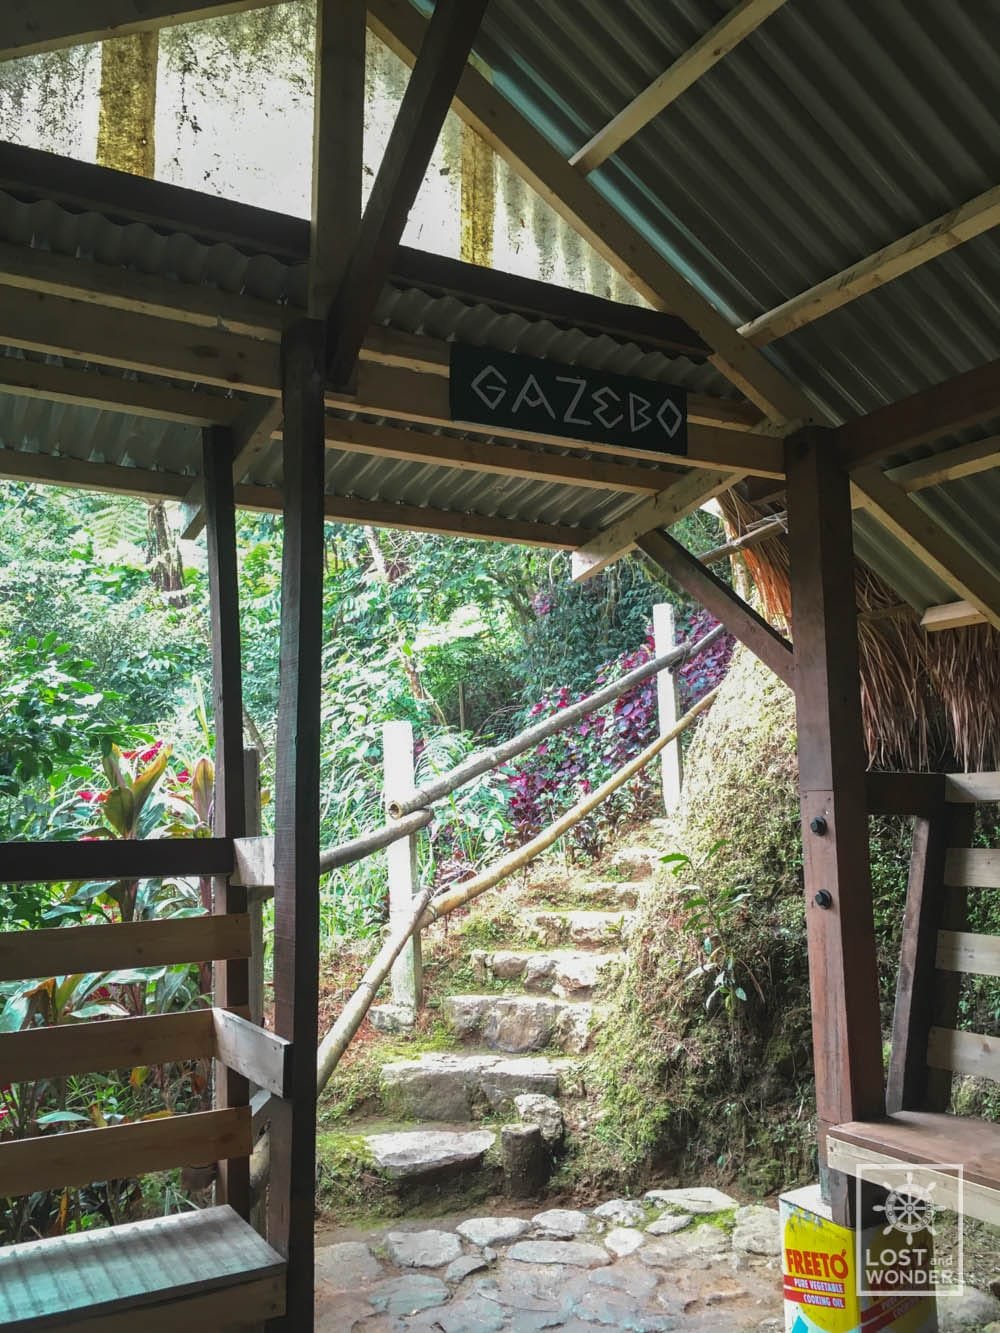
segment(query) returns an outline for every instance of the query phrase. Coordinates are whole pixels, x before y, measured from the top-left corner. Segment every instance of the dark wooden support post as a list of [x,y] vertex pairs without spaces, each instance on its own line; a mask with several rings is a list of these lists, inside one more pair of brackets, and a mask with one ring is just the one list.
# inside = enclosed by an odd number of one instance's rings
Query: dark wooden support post
[[845,1177],[831,1179],[825,1169],[827,1127],[845,1121],[879,1118],[884,1112],[880,1011],[869,858],[865,776],[866,762],[861,717],[857,625],[849,482],[828,432],[806,430],[788,440],[786,456],[801,819],[822,1184],[829,1190],[835,1220],[850,1225],[852,1193]]
[[[203,470],[205,489],[213,678],[213,708],[216,740],[215,766],[214,832],[228,838],[245,835],[241,650],[233,472],[233,438],[227,429],[215,427],[206,429],[203,436]],[[249,999],[249,970],[247,960],[235,960],[215,965],[214,1004],[245,1014]],[[246,1158],[220,1162],[215,1195],[245,1218],[250,1214],[249,1162]],[[216,1063],[216,1104],[221,1107],[246,1105],[250,1097],[246,1078]],[[213,904],[216,913],[246,912],[246,890],[220,877],[214,881]]]
[[301,1333],[313,1327],[313,1309],[319,934],[319,753],[323,580],[325,450],[324,431],[325,344],[323,322],[302,320],[287,331],[282,344],[284,433],[283,442],[284,535],[282,581],[279,717],[276,759],[274,985],[275,1031],[294,1043],[292,1096],[274,1104],[271,1126],[271,1170],[269,1194],[269,1240],[288,1260],[286,1315],[268,1326],[283,1333]]

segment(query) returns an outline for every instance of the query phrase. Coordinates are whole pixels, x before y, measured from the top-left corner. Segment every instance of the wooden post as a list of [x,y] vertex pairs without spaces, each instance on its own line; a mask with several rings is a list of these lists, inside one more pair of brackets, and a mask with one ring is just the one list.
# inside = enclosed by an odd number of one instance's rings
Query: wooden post
[[318,1041],[320,696],[322,640],[325,460],[324,421],[325,353],[323,324],[303,319],[289,329],[282,340],[284,529],[281,612],[281,635],[275,817],[275,896],[274,975],[275,1031],[294,1045],[292,1097],[275,1102],[271,1122],[271,1168],[267,1238],[287,1259],[287,1313],[268,1327],[282,1333],[301,1333],[313,1327],[314,1240],[316,1137],[316,1050]]
[[[215,765],[214,831],[218,836],[237,837],[245,834],[241,652],[233,474],[233,437],[226,428],[210,427],[203,434],[203,456],[210,597],[214,719],[216,738]],[[215,1197],[248,1219],[250,1211],[249,1159],[233,1159],[219,1163]],[[246,959],[216,964],[214,975],[214,1002],[219,1007],[243,1010],[249,1001],[249,969]],[[215,1102],[218,1107],[244,1106],[249,1102],[248,1080],[217,1062],[215,1069]],[[213,906],[216,913],[246,912],[246,890],[219,876],[213,884]]]
[[[249,993],[250,1020],[258,1026],[264,1026],[264,966],[263,903],[273,890],[271,886],[248,890],[248,908],[251,930],[251,947]],[[261,831],[260,752],[254,747],[248,747],[244,752],[245,833],[247,837],[260,837]]]
[[[405,721],[383,723],[384,796],[387,808],[394,800],[408,798],[414,790],[414,755],[412,725]],[[412,914],[414,897],[417,891],[416,836],[412,834],[393,843],[386,849],[389,883],[389,915],[390,933],[394,933]],[[414,935],[394,963],[391,974],[392,1003],[415,1016],[422,1001],[422,962],[420,933]]]
[[[681,795],[682,765],[679,737],[661,752],[661,771],[664,808],[669,815],[679,807]],[[675,727],[679,714],[678,687],[674,671],[664,670],[657,677],[658,736],[664,736]],[[653,606],[654,654],[657,658],[667,653],[675,646],[675,622],[673,605],[667,603],[659,603]]]
[[835,1221],[851,1225],[852,1192],[845,1177],[831,1177],[825,1170],[826,1128],[845,1121],[877,1118],[884,1114],[881,1027],[869,857],[865,775],[866,763],[861,716],[851,509],[848,476],[837,460],[832,438],[823,431],[802,431],[788,440],[786,455],[800,795],[816,1085],[820,1140],[821,1181],[833,1207]]

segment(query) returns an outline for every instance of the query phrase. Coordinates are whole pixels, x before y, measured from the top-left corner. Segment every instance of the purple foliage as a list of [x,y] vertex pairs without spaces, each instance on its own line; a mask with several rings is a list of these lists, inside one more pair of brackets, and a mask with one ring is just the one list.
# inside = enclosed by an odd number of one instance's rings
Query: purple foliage
[[[569,805],[577,801],[635,757],[657,734],[656,678],[649,678],[604,708],[540,744],[509,776],[509,812],[520,841],[532,836],[552,822]],[[648,768],[573,830],[573,845],[592,856],[598,852],[610,827],[624,818],[643,813],[655,790],[655,769]],[[686,709],[722,681],[734,647],[731,636],[725,636],[679,669],[681,704]],[[617,679],[653,658],[653,639],[650,631],[642,647],[623,654],[600,670],[594,682],[594,690]],[[691,641],[705,636],[717,623],[707,611],[695,610],[678,615],[678,639]],[[550,714],[578,701],[565,686],[537,701],[528,712],[531,719]]]

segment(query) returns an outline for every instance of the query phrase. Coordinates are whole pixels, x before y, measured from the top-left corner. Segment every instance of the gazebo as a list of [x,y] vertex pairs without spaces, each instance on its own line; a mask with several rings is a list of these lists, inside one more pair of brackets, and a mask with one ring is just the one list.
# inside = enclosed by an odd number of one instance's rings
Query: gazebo
[[[0,936],[0,979],[162,962],[217,961],[214,1008],[190,1014],[0,1035],[0,1081],[118,1067],[124,1057],[215,1056],[217,1107],[198,1116],[0,1144],[0,1196],[202,1159],[220,1161],[215,1209],[0,1253],[0,1311],[5,1329],[266,1326],[301,1333],[312,1326],[318,953],[319,739],[323,519],[570,548],[581,579],[637,547],[701,602],[796,692],[821,1179],[833,1222],[861,1226],[851,1174],[858,1162],[961,1163],[972,1215],[1000,1219],[1000,1125],[948,1115],[951,1071],[1000,1076],[1000,1038],[957,1031],[957,974],[1000,975],[998,941],[968,931],[962,890],[1000,884],[992,854],[968,848],[971,802],[1000,799],[998,775],[865,774],[852,565],[856,552],[936,634],[1000,623],[1000,549],[996,532],[1000,354],[997,160],[1000,13],[983,0],[917,7],[900,0],[693,0],[684,4],[599,0],[318,0],[312,222],[9,144],[0,144],[0,476],[181,501],[189,535],[208,527],[219,786],[215,838],[183,842],[0,845],[0,881],[192,873],[217,877],[213,917]],[[450,107],[644,298],[644,307],[620,304],[401,247],[402,230]],[[246,837],[234,510],[239,507],[283,513],[282,660],[275,831],[274,1033],[249,1023]],[[693,557],[667,531],[686,514],[734,487],[748,500],[784,494],[792,588],[790,640]],[[7,0],[0,15],[0,60],[260,6],[268,0]],[[866,817],[877,809],[916,816],[891,1064],[883,1069]],[[360,203],[365,24],[413,69],[367,208]],[[251,1228],[250,1151],[266,1128],[272,1158],[266,1236]],[[249,1080],[270,1093],[263,1108],[249,1106]]]

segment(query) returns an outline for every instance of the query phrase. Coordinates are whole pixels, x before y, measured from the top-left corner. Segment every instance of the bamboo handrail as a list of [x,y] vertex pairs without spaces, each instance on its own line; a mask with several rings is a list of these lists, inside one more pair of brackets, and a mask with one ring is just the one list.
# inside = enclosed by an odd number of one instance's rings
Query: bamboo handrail
[[319,1047],[317,1055],[317,1095],[323,1090],[360,1025],[393,964],[411,936],[484,892],[539,855],[643,768],[667,745],[676,739],[716,698],[721,687],[716,687],[695,704],[669,731],[654,741],[631,761],[529,842],[498,860],[493,866],[433,899],[433,888],[426,889],[414,899],[413,910],[405,923],[384,944],[364,975],[358,987]]
[[420,788],[404,801],[389,805],[390,817],[397,819],[436,803],[470,780],[529,749],[543,740],[607,704],[646,679],[701,653],[726,632],[720,624],[696,642],[683,644],[633,670],[621,678],[575,704],[561,710],[500,745],[471,756],[453,769]]

